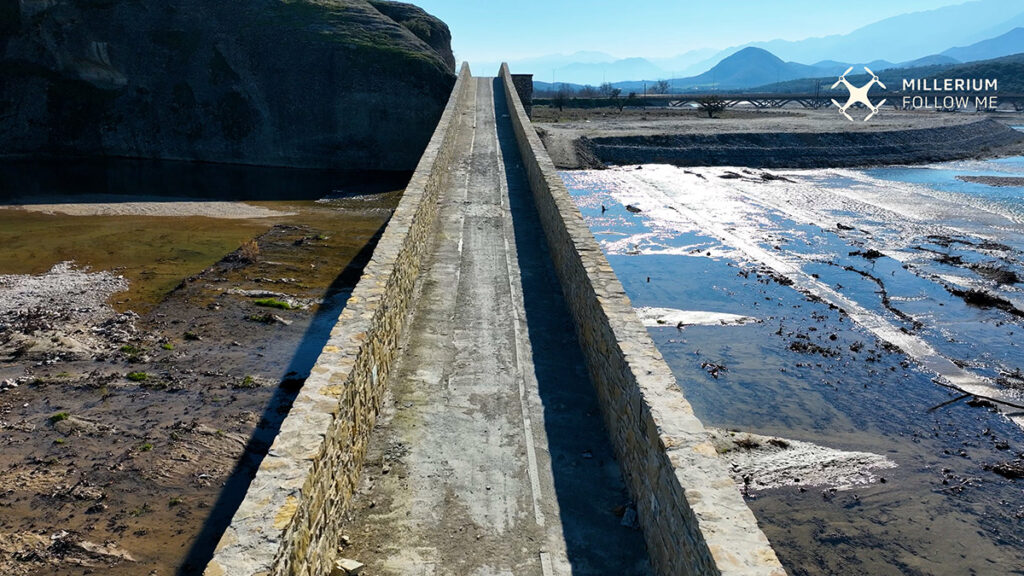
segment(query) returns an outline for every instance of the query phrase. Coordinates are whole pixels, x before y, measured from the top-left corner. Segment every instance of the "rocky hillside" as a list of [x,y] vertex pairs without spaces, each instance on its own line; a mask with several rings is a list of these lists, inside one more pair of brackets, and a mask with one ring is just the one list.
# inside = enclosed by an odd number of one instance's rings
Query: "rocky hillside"
[[117,156],[308,167],[412,170],[439,119],[455,78],[448,26],[413,5],[377,0],[33,0],[0,0],[0,155]]

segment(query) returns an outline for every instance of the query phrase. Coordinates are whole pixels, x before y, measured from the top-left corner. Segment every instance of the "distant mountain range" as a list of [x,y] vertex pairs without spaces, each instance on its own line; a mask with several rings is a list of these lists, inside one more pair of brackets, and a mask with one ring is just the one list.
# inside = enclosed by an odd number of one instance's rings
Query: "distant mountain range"
[[[927,79],[964,78],[997,79],[999,93],[1024,94],[1024,53],[997,58],[954,64],[941,64],[904,68],[892,68],[880,71],[872,68],[889,90],[902,90],[902,79]],[[819,87],[825,93],[829,93],[831,84],[836,80],[836,75],[830,75],[814,78],[810,77],[752,87],[747,92],[812,93]],[[853,85],[862,85],[869,79],[861,67],[857,67],[847,77]],[[845,90],[839,89],[836,94],[845,94]]]
[[[1024,3],[1019,0],[978,0],[961,4],[887,18],[857,29],[847,34],[808,38],[800,41],[778,40],[755,42],[723,50],[701,49],[668,58],[637,58],[617,59],[601,52],[582,52],[570,55],[556,55],[509,62],[514,72],[534,72],[536,81],[597,86],[601,83],[700,77],[728,58],[748,48],[761,48],[789,63],[814,62],[875,63],[879,66],[945,64],[995,58],[1024,51]],[[488,63],[482,69],[498,68],[499,63]]]
[[[915,69],[926,67],[946,67],[961,63],[959,56],[970,61],[991,59],[1024,51],[1024,27],[1013,29],[999,36],[967,46],[948,49],[941,53],[903,62],[895,63],[885,60],[874,60],[867,62],[823,60],[810,65],[784,61],[770,51],[756,47],[746,47],[726,57],[702,74],[683,78],[675,78],[668,81],[673,92],[720,90],[743,90],[757,87],[770,88],[773,83],[778,84],[800,79],[836,77],[852,66],[858,71],[866,67],[877,73],[885,71]],[[640,93],[654,82],[626,81],[611,83],[625,93],[634,92]],[[541,81],[535,81],[535,89],[539,91],[551,90],[552,84]],[[580,89],[580,85],[570,85],[575,89]]]
[[[840,66],[840,72],[845,68],[844,64],[829,62],[822,68],[793,62],[785,62],[770,52],[761,48],[747,47],[727,57],[706,72],[695,76],[669,80],[672,91],[689,90],[735,89],[812,76],[822,76],[827,71]],[[643,88],[644,82],[620,82],[613,85],[627,92],[640,92]]]
[[665,76],[663,70],[644,58],[630,58],[610,62],[592,63],[582,63],[578,62],[567,65],[557,70],[557,78],[601,78],[602,83],[608,80],[616,80],[624,78],[652,78]]
[[[558,54],[508,61],[512,70],[533,73],[536,80],[573,84],[589,84],[598,85],[607,81],[638,80],[646,78],[654,79],[690,73],[690,67],[716,54],[719,50],[709,49],[702,49],[669,58],[632,58],[618,59],[602,52],[586,51],[569,54]],[[500,67],[501,62],[473,62],[472,66],[474,73],[492,73]],[[706,67],[694,71],[703,71]]]
[[960,62],[967,62],[990,59],[1017,53],[1024,52],[1024,26],[1013,29],[1006,33],[991,39],[981,41],[968,46],[951,48],[940,54]]

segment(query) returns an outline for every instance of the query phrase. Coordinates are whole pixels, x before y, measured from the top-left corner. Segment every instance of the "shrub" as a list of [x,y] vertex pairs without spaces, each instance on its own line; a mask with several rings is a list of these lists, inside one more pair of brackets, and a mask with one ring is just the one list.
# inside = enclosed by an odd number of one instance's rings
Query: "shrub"
[[70,416],[68,412],[58,412],[51,416],[49,419],[51,423],[61,422],[59,421],[67,420]]
[[273,314],[266,313],[260,314],[252,314],[247,317],[248,321],[257,322],[265,324],[272,324],[277,321]]
[[242,244],[239,250],[239,259],[245,262],[253,263],[257,261],[260,255],[260,248],[258,243],[255,239],[251,239]]

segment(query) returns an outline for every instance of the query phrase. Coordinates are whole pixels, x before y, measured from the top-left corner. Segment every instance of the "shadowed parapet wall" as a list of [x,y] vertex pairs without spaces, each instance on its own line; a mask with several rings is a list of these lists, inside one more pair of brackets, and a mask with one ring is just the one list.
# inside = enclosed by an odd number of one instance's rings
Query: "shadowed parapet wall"
[[455,135],[465,109],[470,83],[470,68],[464,64],[443,116],[399,204],[323,350],[263,462],[204,574],[210,576],[322,576],[330,574],[340,536],[339,527],[357,484],[369,436],[373,428],[404,325],[422,259],[437,219],[438,194],[447,182],[454,151]]
[[503,64],[501,73],[516,135],[550,251],[583,348],[611,439],[628,486],[632,492],[653,565],[660,575],[780,576],[786,573],[711,443],[705,430],[681,392],[671,372],[633,310],[628,297],[569,194],[520,103],[507,66]]
[[513,74],[512,80],[528,118],[532,119],[533,97],[533,74]]

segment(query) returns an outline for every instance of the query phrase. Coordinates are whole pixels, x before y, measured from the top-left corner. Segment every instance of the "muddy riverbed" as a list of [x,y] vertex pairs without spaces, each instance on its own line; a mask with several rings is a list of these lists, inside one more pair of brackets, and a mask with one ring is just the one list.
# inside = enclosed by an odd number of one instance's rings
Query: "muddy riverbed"
[[[400,196],[402,177],[335,175],[229,169],[227,176],[202,168],[200,176],[226,179],[230,193],[200,202],[151,178],[154,172],[177,181],[199,178],[187,170],[129,167],[78,168],[91,186],[76,190],[73,178],[57,181],[45,174],[34,181],[23,168],[14,176],[0,169],[5,195],[0,211],[0,240],[9,248],[0,257],[0,571],[12,575],[144,574],[163,575],[200,573],[335,321]],[[25,195],[26,186],[46,188],[50,195]],[[132,194],[146,185],[147,195]]]
[[[773,171],[727,168],[623,167],[604,171],[563,173],[563,177],[697,414],[716,432],[719,451],[732,467],[736,481],[790,574],[1020,574],[1024,563],[1024,481],[1018,476],[1024,457],[1021,332],[1022,190],[957,180],[957,176],[1019,176],[1024,161],[1009,159],[995,162],[965,162],[908,169]],[[853,466],[842,475],[829,476],[834,462]]]

